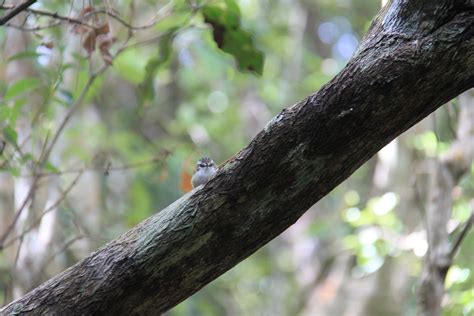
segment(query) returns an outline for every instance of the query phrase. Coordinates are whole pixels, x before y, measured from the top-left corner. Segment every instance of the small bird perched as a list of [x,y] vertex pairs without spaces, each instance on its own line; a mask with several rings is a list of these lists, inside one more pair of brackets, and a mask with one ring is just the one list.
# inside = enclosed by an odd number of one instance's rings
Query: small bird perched
[[193,188],[195,188],[209,181],[216,173],[218,169],[215,164],[213,160],[207,157],[202,157],[204,158],[199,159],[197,163],[196,168],[191,180],[192,182]]

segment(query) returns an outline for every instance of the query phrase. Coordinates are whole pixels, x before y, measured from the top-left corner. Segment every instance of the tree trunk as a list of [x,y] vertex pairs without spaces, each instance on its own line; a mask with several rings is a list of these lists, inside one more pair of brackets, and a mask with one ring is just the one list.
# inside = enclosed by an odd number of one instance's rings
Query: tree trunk
[[446,102],[474,85],[474,6],[470,1],[454,0],[435,1],[427,0],[407,1],[393,0],[375,20],[359,49],[345,68],[318,92],[297,104],[282,111],[240,152],[229,160],[211,181],[191,192],[70,268],[4,308],[2,313],[67,314],[158,314],[171,308],[240,262],[290,226],[312,205],[345,179],[387,143]]

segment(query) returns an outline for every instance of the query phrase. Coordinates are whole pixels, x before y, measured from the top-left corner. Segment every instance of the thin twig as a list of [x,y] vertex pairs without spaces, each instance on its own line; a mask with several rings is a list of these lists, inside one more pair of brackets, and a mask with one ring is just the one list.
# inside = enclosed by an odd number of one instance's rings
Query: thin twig
[[469,219],[465,222],[464,226],[456,240],[450,252],[450,257],[452,261],[454,257],[459,249],[462,242],[472,227],[474,222],[474,212],[471,212]]
[[127,47],[127,49],[144,45],[152,43],[160,40],[163,36],[163,34],[160,34],[147,39],[140,40],[129,44]]
[[[162,18],[154,18],[150,23],[143,25],[138,26],[134,25],[132,25],[124,20],[119,16],[106,9],[98,9],[100,10],[95,10],[87,14],[86,17],[89,16],[99,14],[104,14],[114,19],[121,24],[127,28],[131,30],[141,30],[148,29],[154,26],[160,22],[161,22],[163,18],[168,16],[170,12],[170,11],[165,12]],[[158,16],[163,9],[169,9],[166,5],[160,9],[157,14]]]
[[[105,63],[99,70],[92,74],[90,76],[83,88],[79,96],[69,108],[65,116],[48,145],[45,144],[42,150],[41,158],[34,171],[34,175],[31,187],[25,199],[19,209],[16,213],[14,219],[5,232],[0,238],[0,250],[4,248],[4,242],[16,224],[22,212],[33,195],[39,178],[38,171],[43,169],[52,151],[69,120],[82,103],[85,97],[96,78],[108,69],[109,64]],[[124,51],[134,45],[127,46],[128,42],[131,37],[131,33],[120,49],[115,54],[112,59],[114,59]]]
[[77,241],[85,237],[82,235],[78,235],[76,236],[63,244],[63,245],[59,250],[54,253],[45,261],[43,269],[50,262],[58,255],[63,252],[72,244]]
[[[150,23],[143,25],[138,26],[132,25],[126,21],[116,14],[106,9],[101,9],[92,11],[83,16],[86,18],[96,15],[100,14],[104,14],[114,19],[118,22],[123,25],[127,28],[133,30],[141,30],[148,29],[154,26],[160,22],[164,18],[168,16],[170,12],[168,4],[160,9],[156,15],[160,14],[162,10],[167,10],[161,18],[154,18]],[[35,15],[51,17],[52,19],[61,20],[73,24],[82,25],[93,29],[97,28],[95,26],[88,24],[79,19],[61,15],[55,12],[51,12],[42,10],[28,8],[24,10]],[[4,5],[5,6],[0,6],[0,9],[6,9],[12,7]],[[8,25],[10,26],[19,28],[19,26]]]
[[6,230],[0,238],[0,250],[4,248],[4,242],[5,240],[13,229],[17,222],[20,216],[30,199],[33,195],[38,181],[38,177],[36,175],[33,179],[32,183],[28,192],[20,207],[16,212],[13,220],[7,228]]
[[[69,109],[59,127],[48,146],[45,144],[42,150],[42,158],[38,164],[38,170],[42,169],[47,161],[64,128],[74,113],[79,107],[96,78],[108,68],[109,64],[104,64],[100,69],[89,77],[89,79],[82,90],[79,96],[74,103]],[[38,179],[39,179],[39,174],[35,172],[30,190],[28,191],[27,195],[16,214],[13,220],[0,238],[0,249],[3,249],[5,240],[8,236],[16,224],[22,212],[35,191]],[[129,47],[124,46],[115,54],[114,58]]]
[[[92,74],[90,76],[79,96],[76,100],[70,107],[64,118],[53,137],[48,147],[44,156],[43,164],[49,157],[53,148],[66,125],[74,113],[80,106],[90,88],[98,76],[107,70],[110,65],[106,62],[99,70]],[[122,46],[115,54],[112,58],[113,60],[130,47],[126,45],[131,37],[130,35],[126,40]]]
[[27,27],[16,25],[11,24],[9,23],[5,24],[5,27],[8,27],[22,31],[29,32],[35,32],[41,30],[52,28],[60,25],[62,23],[59,21],[57,21],[47,25],[31,27]]
[[60,125],[59,125],[58,129],[54,135],[46,150],[45,154],[43,158],[42,165],[46,162],[61,134],[66,125],[74,113],[79,107],[84,99],[87,93],[97,77],[107,69],[109,65],[105,63],[99,70],[91,75],[82,90],[79,96],[69,109]]
[[[28,8],[24,10],[29,13],[41,16],[45,16],[49,17],[53,19],[59,20],[67,22],[71,24],[75,24],[84,26],[92,29],[96,29],[96,27],[81,20],[71,17],[63,16],[59,14],[56,12],[52,12],[41,10]],[[9,6],[0,6],[0,9],[5,9],[11,7]]]
[[38,276],[41,276],[44,272],[45,268],[49,265],[50,262],[54,260],[54,258],[65,251],[70,245],[79,240],[84,238],[84,236],[82,235],[77,235],[68,241],[63,244],[60,249],[57,250],[57,251],[50,255],[50,257],[45,260],[42,264],[41,268],[38,274]]
[[[37,185],[39,178],[37,171],[42,169],[44,165],[44,160],[37,165],[33,167],[33,178],[32,183],[27,194],[20,207],[15,213],[13,220],[7,228],[3,235],[0,238],[0,249],[4,249],[4,242],[15,226],[20,217],[22,213],[29,201],[33,196],[36,190]],[[40,153],[40,157],[44,157],[46,145],[48,141],[49,137],[49,132],[47,134]]]
[[[45,144],[42,150],[41,159],[38,163],[35,169],[32,183],[26,197],[17,211],[13,220],[7,228],[3,235],[0,238],[0,250],[4,248],[4,243],[6,239],[15,226],[21,214],[34,193],[39,177],[37,171],[43,169],[51,153],[63,130],[75,111],[79,108],[87,93],[97,77],[101,74],[108,68],[109,64],[104,64],[99,70],[91,75],[82,90],[79,96],[69,109],[59,127],[48,146]],[[122,47],[116,54],[115,57],[121,53],[126,47]]]
[[[164,150],[160,155],[147,160],[137,162],[128,164],[117,165],[117,166],[108,165],[107,168],[103,167],[87,167],[76,169],[71,169],[60,171],[62,170],[47,172],[42,172],[38,174],[41,177],[60,175],[80,173],[92,171],[109,171],[107,172],[133,169],[149,165],[155,164],[160,162],[167,157],[170,151]],[[25,177],[29,177],[29,175],[24,175]]]
[[17,246],[14,262],[12,268],[13,269],[15,268],[18,262],[19,258],[19,256],[23,243],[24,240],[22,236],[20,239],[20,241],[18,247]]
[[11,11],[2,18],[0,20],[0,25],[3,25],[13,18],[21,12],[25,10],[30,6],[38,0],[28,0],[23,3],[17,6]]
[[55,203],[54,203],[41,213],[41,215],[27,228],[20,234],[19,235],[14,237],[3,244],[3,248],[7,248],[17,240],[22,238],[35,227],[37,226],[45,215],[56,208],[67,196],[74,186],[76,185],[82,174],[83,173],[79,173],[74,179],[66,189],[56,201]]

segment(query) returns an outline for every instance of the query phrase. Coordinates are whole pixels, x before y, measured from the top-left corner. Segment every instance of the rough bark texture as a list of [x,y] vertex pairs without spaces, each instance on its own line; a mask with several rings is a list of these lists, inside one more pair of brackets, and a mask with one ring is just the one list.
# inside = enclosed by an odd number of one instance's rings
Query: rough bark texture
[[474,85],[474,12],[472,4],[466,1],[409,1],[395,0],[377,17],[358,51],[345,68],[318,92],[279,114],[252,141],[248,146],[230,160],[210,182],[188,194],[75,265],[4,308],[3,313],[26,312],[53,315],[90,314],[156,314],[168,310],[247,257],[290,226],[312,205],[345,179],[387,143],[447,101]]

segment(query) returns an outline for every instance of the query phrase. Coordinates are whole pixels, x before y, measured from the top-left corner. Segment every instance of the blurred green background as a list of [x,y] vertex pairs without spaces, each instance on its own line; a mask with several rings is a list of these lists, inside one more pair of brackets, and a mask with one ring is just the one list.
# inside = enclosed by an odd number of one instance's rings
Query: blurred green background
[[[89,38],[88,30],[66,21],[52,27],[53,19],[31,13],[19,15],[0,31],[0,125],[6,145],[0,157],[0,236],[6,231],[25,198],[29,201],[6,241],[13,241],[0,252],[0,304],[5,304],[83,258],[90,252],[171,203],[189,189],[189,179],[197,159],[205,155],[221,163],[243,148],[275,114],[316,91],[342,69],[355,50],[381,6],[380,0],[298,0],[120,1],[53,1],[43,0],[30,7],[80,19],[95,25],[108,25],[99,38]],[[453,101],[390,144],[303,216],[293,227],[233,269],[166,314],[173,315],[416,315],[416,287],[427,246],[423,215],[427,184],[426,162],[443,154],[454,140],[458,114],[457,101]],[[465,239],[453,266],[448,273],[444,315],[474,315],[473,234]],[[472,174],[466,174],[455,189],[452,225],[455,229],[469,217],[473,193]],[[43,164],[42,156],[68,114],[72,114]],[[104,13],[100,10],[109,12],[137,28],[132,29]],[[28,197],[28,191],[38,173],[42,173],[36,182],[34,197]],[[89,89],[86,82],[100,70]],[[16,1],[5,1],[2,6],[14,5]],[[110,67],[101,69],[109,61],[113,61]]]

